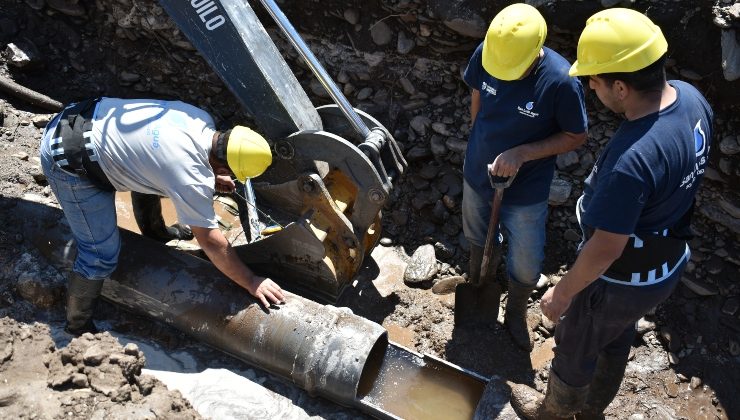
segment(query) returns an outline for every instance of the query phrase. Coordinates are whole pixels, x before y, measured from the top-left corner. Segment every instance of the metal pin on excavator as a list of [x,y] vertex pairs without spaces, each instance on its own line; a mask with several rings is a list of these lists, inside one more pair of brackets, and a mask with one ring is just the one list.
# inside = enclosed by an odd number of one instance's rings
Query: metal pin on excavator
[[[304,294],[318,300],[333,302],[359,271],[364,257],[375,247],[380,237],[382,207],[389,197],[393,180],[403,173],[407,165],[396,142],[386,128],[369,115],[353,108],[273,0],[260,1],[336,103],[315,108],[248,3],[242,0],[159,0],[163,7],[253,117],[259,129],[272,145],[274,159],[270,168],[258,178],[247,181],[245,201],[252,215],[242,224],[252,235],[248,244],[235,247],[243,261],[257,271],[291,283]],[[271,227],[260,230],[255,197],[259,197],[261,210],[280,222],[282,229]]]

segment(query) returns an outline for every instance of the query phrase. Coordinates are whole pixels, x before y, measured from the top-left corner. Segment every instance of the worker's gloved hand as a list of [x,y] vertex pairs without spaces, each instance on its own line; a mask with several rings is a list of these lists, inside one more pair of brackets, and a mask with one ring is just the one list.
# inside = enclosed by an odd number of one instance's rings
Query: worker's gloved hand
[[189,226],[184,224],[176,223],[166,228],[167,233],[170,238],[168,240],[176,239],[185,240],[190,240],[194,238],[192,231]]

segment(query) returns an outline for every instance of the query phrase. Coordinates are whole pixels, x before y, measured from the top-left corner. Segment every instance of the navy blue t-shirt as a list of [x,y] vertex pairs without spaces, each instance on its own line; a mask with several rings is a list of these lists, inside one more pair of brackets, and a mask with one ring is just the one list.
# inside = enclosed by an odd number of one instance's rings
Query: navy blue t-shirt
[[[482,66],[482,42],[472,56],[464,75],[465,82],[473,89],[480,91],[480,109],[473,124],[466,152],[464,167],[464,176],[469,185],[489,200],[493,193],[487,174],[487,165],[493,162],[500,153],[519,145],[539,141],[561,131],[584,133],[587,127],[583,88],[578,79],[568,76],[570,65],[565,59],[554,51],[545,47],[543,56],[533,71],[524,79],[513,81],[503,81],[495,78],[486,72]],[[507,189],[503,199],[506,204],[521,205],[535,204],[547,199],[554,172],[556,158],[553,156],[524,163],[511,186]]]
[[673,228],[683,229],[687,226],[677,226],[678,222],[691,206],[709,159],[713,113],[705,98],[692,86],[682,81],[668,81],[676,89],[677,97],[674,103],[660,111],[632,121],[623,122],[598,159],[584,186],[581,220],[586,226],[618,234],[642,234],[658,232]]

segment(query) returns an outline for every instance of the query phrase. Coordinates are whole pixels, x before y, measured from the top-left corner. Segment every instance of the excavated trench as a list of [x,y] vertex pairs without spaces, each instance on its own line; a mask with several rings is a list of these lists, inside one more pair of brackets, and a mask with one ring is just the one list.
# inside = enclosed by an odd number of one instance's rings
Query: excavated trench
[[[449,30],[450,25],[442,24],[438,2],[384,2],[347,5],[342,2],[309,2],[297,8],[291,2],[282,4],[352,100],[387,125],[413,159],[411,171],[398,186],[384,215],[385,238],[410,250],[423,243],[447,243],[453,254],[441,253],[440,276],[464,273],[465,258],[464,243],[459,237],[459,214],[453,210],[459,195],[453,195],[448,185],[430,184],[424,159],[434,159],[439,179],[454,173],[461,161],[455,140],[465,136],[465,88],[459,81],[459,73],[476,41]],[[10,69],[14,80],[63,101],[99,94],[130,97],[149,96],[183,99],[207,108],[226,126],[249,118],[200,57],[196,56],[161,10],[148,2],[122,1],[107,3],[79,2],[88,11],[84,17],[67,17],[42,4],[42,15],[18,0],[9,11],[17,30],[11,35],[6,24],[1,32],[4,40],[22,35],[35,44],[45,58],[37,69]],[[443,299],[422,297],[417,289],[395,290],[388,295],[360,283],[355,294],[380,293],[374,300],[348,298],[355,312],[393,331],[412,332],[411,350],[386,342],[385,335],[363,342],[368,361],[359,368],[357,391],[338,398],[334,393],[314,392],[345,405],[356,406],[378,417],[433,418],[469,417],[481,396],[486,381],[451,361],[490,375],[502,374],[518,382],[542,380],[522,373],[530,368],[500,336],[478,338],[476,332],[456,331],[450,334],[449,306]],[[704,346],[685,332],[680,344],[665,344],[689,361],[679,375],[702,376],[708,389],[689,389],[701,403],[685,406],[670,399],[687,392],[672,389],[683,381],[670,369],[650,372],[659,382],[650,384],[649,401],[666,401],[675,414],[691,417],[709,412],[721,418],[738,412],[732,397],[734,388],[721,373],[726,359],[701,365],[687,350]],[[703,197],[703,203],[718,202],[736,192],[730,180],[737,179],[737,155],[713,155],[722,181],[712,180]],[[714,210],[705,212],[699,228],[728,246],[700,242],[700,255],[713,263],[712,252],[728,247],[732,256],[736,234],[731,225],[716,232],[710,225],[718,219]],[[312,82],[308,72],[280,36],[273,36],[316,106],[327,101],[324,92]],[[695,277],[711,276],[721,290],[713,305],[724,308],[737,294],[737,287],[724,283],[737,268],[730,263],[716,275],[717,269],[702,271],[700,259]],[[593,152],[616,124],[601,111],[590,114],[595,133],[591,141]],[[550,223],[555,226],[551,235],[559,242],[574,225],[566,212],[554,207]],[[658,353],[670,332],[675,336],[676,326],[662,326],[652,337],[648,331],[642,349]],[[733,333],[713,330],[702,333],[719,344],[713,349],[732,358]],[[547,272],[552,274],[571,257],[573,243],[549,251]],[[729,109],[719,100],[733,91],[711,78],[694,81],[708,91],[722,93],[713,104],[722,110]],[[372,32],[387,20],[399,43],[379,45]],[[628,373],[623,398],[640,399],[647,382],[641,383]],[[573,54],[573,34],[553,32],[552,47]],[[682,292],[679,302],[689,301],[701,319],[709,313],[710,302],[695,304],[696,298]],[[399,53],[401,32],[416,38],[417,44],[409,56]],[[240,241],[239,223],[228,210],[228,204],[220,209],[236,240]],[[564,178],[575,182],[572,197],[578,195],[579,168],[571,166],[561,171]],[[630,400],[611,414],[621,418],[641,410]],[[441,155],[430,152],[425,143],[434,143],[438,134],[448,139]],[[722,120],[719,131],[722,138],[737,132],[732,117]],[[119,222],[134,227],[123,196],[119,210]],[[548,17],[556,18],[569,1],[545,8]],[[249,327],[249,323],[237,309],[235,331]],[[683,59],[671,69],[677,74],[695,64]],[[486,365],[492,347],[507,357]],[[548,330],[541,324],[538,346],[544,349]],[[421,113],[432,120],[419,126],[411,121]],[[425,351],[444,354],[445,361],[415,353]],[[683,24],[695,27],[706,8]],[[247,357],[239,357],[259,366],[269,366],[270,362]],[[737,311],[722,321],[737,326]],[[406,313],[395,313],[386,306],[389,300]],[[703,50],[703,54],[718,54],[715,45]],[[580,153],[581,162],[588,167],[586,154]],[[179,248],[198,254],[184,243]],[[664,310],[680,319],[672,307]],[[662,415],[652,407],[644,412]],[[666,2],[650,2],[656,9]],[[291,374],[267,369],[284,377]],[[435,323],[449,330],[435,330]],[[492,15],[493,6],[482,14]],[[24,105],[9,99],[19,109]],[[156,313],[156,303],[147,308]],[[221,337],[222,346],[230,337]],[[136,258],[128,266],[137,267]],[[451,193],[435,195],[444,189]]]

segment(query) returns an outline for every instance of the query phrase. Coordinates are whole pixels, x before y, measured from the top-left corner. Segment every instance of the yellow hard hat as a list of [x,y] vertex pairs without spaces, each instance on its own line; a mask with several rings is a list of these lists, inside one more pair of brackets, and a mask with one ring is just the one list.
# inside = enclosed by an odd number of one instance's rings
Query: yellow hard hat
[[272,162],[272,155],[269,144],[261,135],[247,127],[241,126],[235,126],[231,131],[228,140],[226,154],[227,164],[238,180],[243,181],[248,178],[253,178],[262,174],[269,166]]
[[517,3],[502,9],[492,20],[483,43],[482,56],[482,66],[489,74],[498,79],[509,81],[521,78],[537,57],[545,40],[547,33],[547,27],[544,19],[537,9],[527,4]]
[[613,8],[598,12],[589,18],[579,40],[577,50],[577,59],[568,73],[572,76],[580,76],[610,73],[633,72],[644,68],[655,62],[666,53],[668,44],[660,28],[656,25],[645,15],[635,10],[623,8]]

